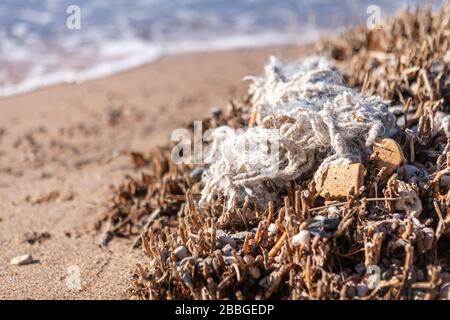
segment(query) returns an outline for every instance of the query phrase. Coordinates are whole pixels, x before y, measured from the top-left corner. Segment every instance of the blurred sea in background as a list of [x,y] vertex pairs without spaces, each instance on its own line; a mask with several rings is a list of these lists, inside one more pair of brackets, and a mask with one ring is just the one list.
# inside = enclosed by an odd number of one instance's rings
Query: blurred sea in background
[[[212,0],[5,0],[0,3],[0,96],[7,96],[25,92],[40,87],[66,82],[78,82],[108,75],[150,62],[162,56],[187,52],[254,47],[276,44],[303,43],[317,40],[322,32],[330,34],[366,21],[369,15],[366,8],[370,5],[378,5],[381,10],[381,17],[386,18],[402,8],[405,3],[413,4],[417,1],[382,0]],[[81,8],[81,28],[70,30],[65,24],[70,14],[65,11],[71,4]]]

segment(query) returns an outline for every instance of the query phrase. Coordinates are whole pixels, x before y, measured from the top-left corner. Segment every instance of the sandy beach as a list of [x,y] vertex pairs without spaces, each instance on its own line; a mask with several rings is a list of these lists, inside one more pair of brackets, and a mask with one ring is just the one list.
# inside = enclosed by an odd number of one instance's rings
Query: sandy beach
[[[82,0],[72,6],[62,2],[25,0],[0,5],[0,217],[0,300],[157,300],[161,301],[188,300],[248,301],[248,307],[286,300],[450,300],[450,3],[401,0],[359,1],[355,3],[256,0],[173,1],[157,0],[95,2]],[[220,302],[231,313],[239,304]]]
[[[106,201],[110,196],[112,187],[123,181],[125,176],[136,174],[129,157],[122,155],[131,151],[146,151],[167,141],[171,131],[205,115],[214,107],[224,107],[229,99],[241,97],[247,91],[247,83],[241,80],[245,75],[262,73],[262,67],[271,54],[287,60],[299,57],[307,49],[294,46],[282,46],[258,49],[189,54],[162,58],[156,62],[130,71],[103,79],[80,84],[71,84],[43,89],[30,93],[0,100],[0,247],[0,299],[127,299],[126,291],[133,268],[143,257],[138,250],[131,250],[132,239],[114,239],[105,250],[98,245],[105,225],[98,224],[107,209]],[[30,253],[36,262],[25,266],[10,265],[11,258]],[[68,285],[73,269],[79,270],[81,278],[81,290],[72,290]]]

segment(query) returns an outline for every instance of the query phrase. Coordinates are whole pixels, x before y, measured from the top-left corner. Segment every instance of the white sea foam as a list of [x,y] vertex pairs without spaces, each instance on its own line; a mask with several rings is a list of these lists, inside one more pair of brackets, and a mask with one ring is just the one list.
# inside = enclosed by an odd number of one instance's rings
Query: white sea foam
[[[252,48],[283,44],[295,44],[313,42],[319,38],[318,30],[312,30],[302,39],[296,34],[265,33],[257,35],[237,35],[205,41],[182,41],[175,43],[162,43],[158,45],[144,42],[132,41],[122,41],[106,43],[98,48],[99,62],[80,69],[75,67],[62,65],[55,71],[47,71],[39,65],[34,66],[24,75],[23,80],[17,83],[7,84],[0,86],[0,96],[5,97],[25,93],[40,88],[65,83],[79,83],[100,78],[121,72],[152,62],[165,55],[173,55],[187,53]],[[16,50],[16,58],[22,54],[25,61],[25,51]],[[5,72],[0,73],[0,84],[6,76]]]
[[162,56],[192,52],[256,47],[280,44],[305,43],[316,40],[324,30],[336,30],[367,19],[366,6],[374,2],[381,7],[384,13],[392,13],[404,1],[398,0],[364,0],[352,3],[330,0],[180,0],[114,0],[104,1],[76,0],[81,12],[81,30],[66,29],[67,7],[74,4],[72,0],[20,0],[0,4],[0,96],[11,96],[46,86],[95,79],[130,69],[155,60]]

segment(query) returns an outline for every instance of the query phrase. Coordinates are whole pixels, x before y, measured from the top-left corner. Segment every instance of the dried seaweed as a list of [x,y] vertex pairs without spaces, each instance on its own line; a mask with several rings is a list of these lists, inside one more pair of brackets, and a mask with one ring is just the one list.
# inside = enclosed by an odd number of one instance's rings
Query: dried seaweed
[[[450,104],[450,82],[448,75],[450,64],[450,5],[446,4],[435,13],[428,8],[402,12],[380,30],[368,30],[364,27],[356,28],[335,39],[323,40],[320,51],[335,59],[345,74],[347,83],[367,94],[376,93],[391,101],[391,110],[397,117],[398,132],[394,138],[401,147],[407,162],[385,179],[386,168],[379,168],[374,159],[367,159],[364,187],[350,193],[344,201],[329,201],[320,196],[311,180],[293,180],[279,193],[280,201],[259,209],[249,198],[228,210],[220,197],[203,208],[197,205],[202,185],[200,178],[203,167],[190,165],[176,165],[170,161],[171,145],[156,149],[149,156],[133,152],[131,156],[142,177],[138,180],[131,178],[116,190],[109,216],[108,236],[136,236],[135,247],[141,246],[148,262],[137,266],[129,291],[131,297],[139,299],[448,299],[450,295],[450,154],[449,127],[446,118]],[[223,124],[238,128],[255,125],[249,98],[237,103],[231,103],[225,113],[215,112],[202,122],[204,130]]]

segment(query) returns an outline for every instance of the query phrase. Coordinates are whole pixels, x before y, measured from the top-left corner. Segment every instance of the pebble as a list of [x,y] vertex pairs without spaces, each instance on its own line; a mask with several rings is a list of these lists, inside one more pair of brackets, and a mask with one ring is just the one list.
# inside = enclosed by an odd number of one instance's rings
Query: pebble
[[366,270],[364,264],[362,263],[360,263],[355,266],[355,271],[359,274],[363,274],[365,271]]
[[366,284],[360,283],[359,285],[358,283],[356,289],[358,297],[365,297],[368,293],[369,290]]
[[353,299],[356,295],[356,289],[354,284],[353,283],[349,283],[347,287],[346,294],[349,299]]
[[450,298],[450,282],[447,282],[443,284],[440,289],[440,298],[442,299],[446,299],[446,300]]
[[234,257],[232,255],[231,257],[231,252],[230,255],[226,255],[223,258],[223,260],[226,265],[230,265],[236,262]]
[[309,249],[310,245],[310,232],[307,230],[302,230],[292,238],[292,244],[295,246],[300,246]]
[[186,286],[191,289],[195,288],[194,287],[194,284],[190,275],[188,272],[184,272],[182,276],[183,281]]
[[248,236],[250,237],[254,234],[252,232],[246,231],[242,231],[229,235],[235,240],[239,240],[243,241],[247,235]]
[[425,280],[424,272],[420,269],[418,269],[416,273],[417,282],[418,281],[420,281],[421,282]]
[[216,117],[220,117],[222,113],[222,110],[218,107],[212,107],[210,111],[212,115],[214,115]]
[[442,280],[445,282],[450,282],[450,273],[446,272],[442,272]]
[[322,223],[325,230],[332,230],[336,229],[339,225],[340,223],[340,219],[338,218],[325,218]]
[[333,236],[333,232],[337,227],[341,221],[337,218],[326,218],[322,216],[317,216],[312,219],[313,221],[308,225],[308,229],[310,233],[314,236],[318,236],[322,238],[330,238]]
[[412,165],[411,165],[408,164],[401,167],[397,170],[397,173],[401,176],[406,180],[407,180],[415,176],[418,176],[420,171],[419,170],[418,168]]
[[182,259],[178,264],[182,266],[184,266],[188,264],[189,262],[191,265],[195,265],[196,263],[196,261],[194,257],[190,256],[187,257]]
[[331,206],[327,208],[328,216],[330,218],[339,218],[339,212],[340,212],[338,208],[335,206]]
[[402,117],[398,117],[396,120],[396,125],[399,127],[404,127],[405,125],[405,119],[402,115]]
[[14,265],[26,265],[31,263],[34,261],[31,255],[29,254],[24,254],[26,255],[17,256],[11,259],[10,263]]
[[265,277],[260,280],[259,283],[260,286],[268,290],[273,283],[276,277],[276,271],[272,271],[272,273],[271,273]]
[[434,75],[438,75],[440,73],[445,72],[446,69],[446,65],[443,61],[437,60],[438,61],[434,61],[430,64],[429,69],[430,72],[436,74]]
[[429,227],[425,227],[422,231],[423,231],[423,237],[424,237],[422,241],[423,241],[424,249],[423,247],[424,252],[426,252],[432,249],[434,242],[435,238],[435,234],[433,229]]
[[216,235],[216,237],[220,245],[221,244],[223,246],[229,245],[234,248],[236,248],[236,241],[224,231],[220,229],[218,229]]
[[441,124],[440,129],[444,131],[447,137],[450,137],[450,115],[447,115],[447,116],[443,118]]
[[447,189],[450,185],[450,177],[449,175],[445,175],[441,177],[440,182],[440,186],[443,187],[447,187]]
[[226,244],[222,249],[223,254],[226,256],[231,256],[232,254],[233,248],[230,244]]
[[178,260],[183,260],[183,259],[188,257],[189,255],[188,251],[185,246],[178,246],[173,252],[175,256],[176,256]]
[[390,280],[393,276],[392,270],[390,269],[386,270],[386,271],[382,273],[382,277],[380,277],[384,280]]

